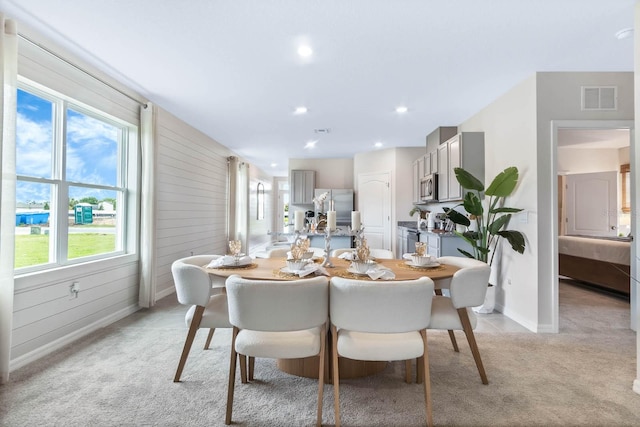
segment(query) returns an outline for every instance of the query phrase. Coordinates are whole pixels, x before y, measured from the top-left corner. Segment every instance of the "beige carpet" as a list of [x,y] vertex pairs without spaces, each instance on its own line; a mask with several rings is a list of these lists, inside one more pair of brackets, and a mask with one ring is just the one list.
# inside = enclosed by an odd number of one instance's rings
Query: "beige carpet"
[[[627,301],[564,284],[561,288],[561,334],[535,334],[508,327],[509,322],[497,313],[483,317],[476,335],[490,383],[483,386],[463,335],[457,335],[462,351],[453,353],[446,333],[431,332],[429,336],[435,424],[465,426],[640,426],[640,396],[631,390],[635,374],[636,336],[629,328],[629,305]],[[141,311],[50,356],[12,373],[10,384],[0,386],[0,426],[159,426],[224,425],[230,332],[222,330],[215,335],[212,350],[202,351],[206,333],[200,332],[180,383],[173,383],[172,379],[186,332],[183,321],[185,309],[168,296],[154,309]],[[298,378],[278,371],[273,361],[260,359],[256,363],[256,382],[247,385],[237,384],[233,425],[250,426],[310,426],[314,424],[317,389],[314,380]],[[424,426],[423,394],[419,385],[403,383],[403,363],[391,363],[386,371],[376,376],[341,382],[342,419],[344,426]],[[332,385],[325,388],[324,424],[333,425]]]

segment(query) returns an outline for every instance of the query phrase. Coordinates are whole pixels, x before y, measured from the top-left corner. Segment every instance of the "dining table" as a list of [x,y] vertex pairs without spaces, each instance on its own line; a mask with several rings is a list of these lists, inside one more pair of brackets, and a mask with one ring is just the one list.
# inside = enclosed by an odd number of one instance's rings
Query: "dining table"
[[[288,271],[285,257],[257,258],[243,265],[226,265],[219,267],[204,267],[209,274],[222,277],[227,277],[236,274],[246,279],[265,280],[296,280],[301,279],[300,274]],[[459,268],[453,265],[441,264],[419,267],[414,266],[410,260],[404,259],[375,259],[378,268],[389,269],[393,274],[393,279],[374,279],[380,281],[392,283],[396,281],[413,280],[426,276],[432,279],[436,286],[436,293],[441,294],[439,283],[446,283]],[[357,378],[372,375],[383,371],[387,366],[388,362],[355,360],[339,357],[339,370],[341,378]],[[330,260],[333,267],[320,267],[324,258],[320,257],[312,261],[320,268],[302,278],[309,278],[316,274],[326,274],[329,278],[334,276],[360,280],[374,280],[366,274],[355,273],[350,267],[352,261],[334,256]],[[310,378],[318,378],[318,356],[299,359],[277,359],[277,366],[280,370],[293,375]],[[331,369],[329,357],[326,357],[325,380],[331,383]]]

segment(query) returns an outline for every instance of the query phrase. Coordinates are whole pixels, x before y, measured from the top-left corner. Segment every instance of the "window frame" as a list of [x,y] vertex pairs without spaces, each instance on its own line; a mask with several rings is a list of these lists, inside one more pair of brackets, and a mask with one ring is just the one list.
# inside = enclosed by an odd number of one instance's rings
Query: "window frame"
[[[52,129],[53,134],[52,165],[51,177],[46,178],[16,174],[17,181],[27,181],[51,185],[50,206],[50,227],[49,262],[14,269],[16,277],[100,261],[126,257],[138,258],[139,198],[139,184],[140,180],[139,163],[139,127],[134,124],[77,100],[22,76],[18,76],[18,89],[52,102],[54,106]],[[119,145],[118,150],[117,181],[115,186],[72,181],[66,180],[67,110],[69,109],[118,128]],[[68,208],[70,187],[81,187],[116,192],[116,242],[114,251],[68,259]],[[51,210],[55,203],[55,212]]]

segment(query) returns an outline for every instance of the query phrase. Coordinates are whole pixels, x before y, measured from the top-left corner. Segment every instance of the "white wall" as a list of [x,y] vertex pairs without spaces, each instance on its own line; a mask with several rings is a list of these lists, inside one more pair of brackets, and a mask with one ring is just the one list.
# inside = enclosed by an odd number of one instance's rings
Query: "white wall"
[[157,279],[156,294],[158,299],[175,291],[170,268],[173,261],[186,256],[204,254],[226,254],[227,239],[226,234],[227,196],[227,157],[233,154],[229,150],[167,112],[158,108],[156,135],[157,159],[156,192],[156,252],[156,275]]
[[[504,241],[496,294],[496,308],[531,330],[536,330],[538,322],[537,308],[538,276],[537,270],[538,258],[537,230],[539,225],[537,202],[536,144],[537,139],[536,120],[536,78],[532,76],[515,87],[459,126],[460,132],[475,131],[484,132],[485,150],[485,182],[491,182],[496,175],[507,167],[516,166],[520,173],[520,181],[514,193],[507,201],[508,206],[525,209],[528,222],[523,224],[517,215],[511,221],[510,228],[523,232],[526,237],[526,249],[523,255],[515,253]],[[511,284],[507,284],[510,278]]]
[[621,154],[619,149],[586,149],[559,147],[557,153],[558,174],[576,174],[600,172],[611,171],[619,171],[621,163]]
[[304,159],[297,159],[293,158],[289,160],[288,170],[311,170],[315,171],[315,188],[354,189],[354,161],[350,158],[326,158]]
[[[224,254],[228,252],[227,221],[228,181],[227,157],[236,154],[162,109],[158,109],[156,137],[157,151],[157,170],[156,183],[157,211],[156,246],[157,250],[156,269],[157,284],[156,289],[157,299],[175,292],[170,268],[173,261],[186,256],[204,254]],[[270,238],[267,233],[271,228],[273,211],[273,177],[249,164],[249,212],[248,224],[250,237],[249,249],[268,243]],[[257,199],[256,192],[258,182],[262,182],[265,190],[265,218],[257,221]]]
[[[516,254],[508,248],[504,252],[497,296],[497,307],[510,317],[534,331],[552,331],[557,297],[553,284],[557,279],[557,255],[554,251],[557,234],[556,178],[553,173],[556,154],[551,142],[551,125],[553,120],[616,120],[633,119],[633,89],[632,73],[538,73],[518,85],[459,126],[459,131],[485,131],[485,180],[489,180],[507,166],[517,166],[521,174],[519,186],[508,202],[510,206],[526,209],[526,215],[518,214],[510,226],[525,233],[527,247],[523,255]],[[618,111],[580,111],[581,86],[595,86],[600,85],[618,85]],[[506,284],[510,278],[512,285]]]
[[[553,330],[554,317],[557,324],[557,288],[557,222],[557,176],[553,173],[555,165],[553,161],[556,148],[552,143],[551,136],[552,120],[633,120],[634,109],[633,102],[633,73],[594,72],[590,73],[566,72],[568,73],[537,73],[538,84],[537,127],[538,206],[540,225],[538,229],[539,257],[538,272],[539,276],[539,330]],[[581,86],[618,86],[618,109],[614,111],[581,111]]]

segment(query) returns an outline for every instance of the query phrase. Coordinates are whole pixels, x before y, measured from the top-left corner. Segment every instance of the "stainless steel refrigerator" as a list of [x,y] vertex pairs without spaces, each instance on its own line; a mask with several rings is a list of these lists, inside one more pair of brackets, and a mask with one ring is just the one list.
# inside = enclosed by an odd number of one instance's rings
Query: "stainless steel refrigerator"
[[351,225],[351,213],[354,208],[354,194],[353,189],[314,189],[314,198],[317,198],[324,193],[328,193],[325,201],[324,201],[323,206],[314,206],[316,216],[320,213],[325,213],[330,210],[332,210],[332,201],[333,203],[333,208],[336,212],[336,224],[339,226],[346,226]]

